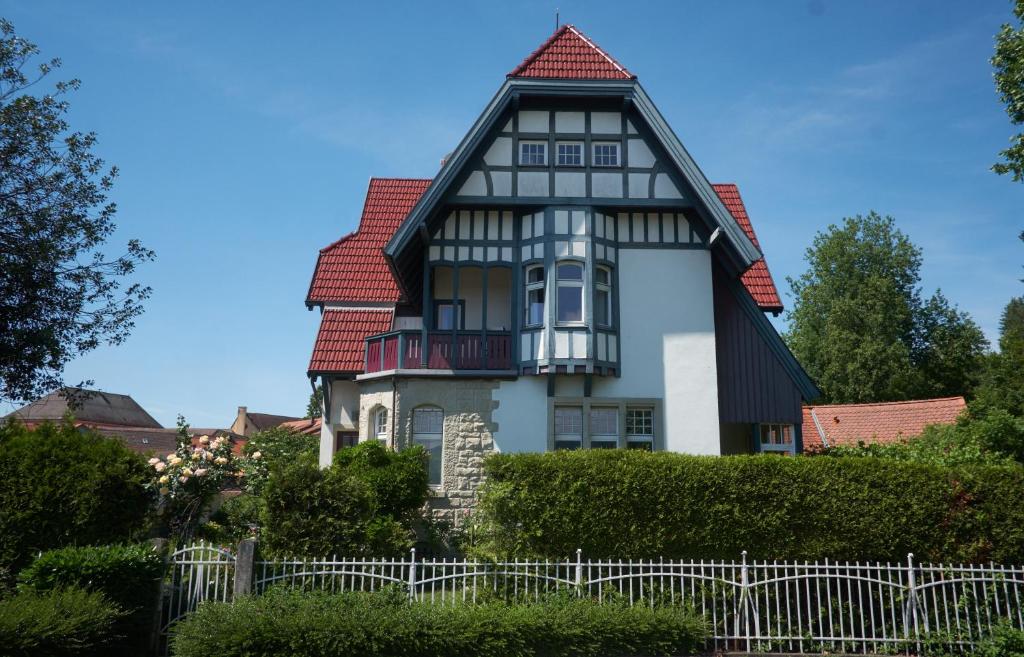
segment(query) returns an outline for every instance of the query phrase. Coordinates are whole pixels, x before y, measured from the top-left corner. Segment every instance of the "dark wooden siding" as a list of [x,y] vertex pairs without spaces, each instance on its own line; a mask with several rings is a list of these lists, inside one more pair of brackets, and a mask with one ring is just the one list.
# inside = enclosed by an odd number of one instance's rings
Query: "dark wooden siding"
[[713,274],[719,409],[720,422],[741,423],[775,422],[799,425],[802,420],[800,392],[776,356],[762,337],[728,285],[725,272],[715,265]]

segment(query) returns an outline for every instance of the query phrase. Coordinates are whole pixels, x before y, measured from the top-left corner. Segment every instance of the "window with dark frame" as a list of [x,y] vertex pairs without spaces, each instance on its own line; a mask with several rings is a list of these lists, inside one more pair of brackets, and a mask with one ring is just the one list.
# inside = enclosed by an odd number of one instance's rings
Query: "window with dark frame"
[[612,305],[611,282],[611,272],[609,268],[602,266],[598,266],[595,271],[595,297],[594,318],[596,325],[609,328],[612,324]]
[[795,454],[795,447],[794,434],[795,430],[793,425],[777,423],[759,424],[760,452],[784,453]]
[[575,261],[561,261],[556,264],[556,321],[560,324],[577,324],[583,322],[583,264]]
[[427,467],[429,484],[433,486],[440,486],[442,482],[443,438],[443,425],[444,415],[443,410],[437,407],[422,407],[413,409],[413,443],[422,446],[428,455]]
[[526,268],[526,293],[525,316],[524,321],[526,326],[536,326],[544,324],[545,286],[545,274],[543,265],[533,265]]
[[654,412],[652,408],[627,407],[625,419],[626,439],[626,446],[630,449],[642,449],[653,452],[654,426],[653,418]]

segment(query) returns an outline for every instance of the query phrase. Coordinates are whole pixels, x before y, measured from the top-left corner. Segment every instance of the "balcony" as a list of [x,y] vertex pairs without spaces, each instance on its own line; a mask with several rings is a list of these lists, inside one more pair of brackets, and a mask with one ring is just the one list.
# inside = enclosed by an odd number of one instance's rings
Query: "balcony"
[[423,370],[506,371],[514,369],[511,338],[511,332],[451,331],[431,331],[427,333],[426,360],[424,364],[423,332],[416,330],[402,330],[371,336],[365,339],[366,374],[395,370]]

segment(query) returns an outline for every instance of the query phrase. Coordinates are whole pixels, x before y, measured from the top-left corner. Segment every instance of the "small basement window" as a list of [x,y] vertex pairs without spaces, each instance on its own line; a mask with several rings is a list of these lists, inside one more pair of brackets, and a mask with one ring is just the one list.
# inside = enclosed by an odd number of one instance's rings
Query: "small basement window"
[[523,166],[543,166],[547,165],[546,152],[547,143],[540,141],[522,141],[520,144],[520,153],[519,164]]
[[619,166],[619,143],[615,142],[601,142],[593,144],[593,162],[594,166],[605,167],[615,167]]
[[583,166],[583,144],[579,142],[560,142],[556,145],[557,151],[557,162],[558,166]]

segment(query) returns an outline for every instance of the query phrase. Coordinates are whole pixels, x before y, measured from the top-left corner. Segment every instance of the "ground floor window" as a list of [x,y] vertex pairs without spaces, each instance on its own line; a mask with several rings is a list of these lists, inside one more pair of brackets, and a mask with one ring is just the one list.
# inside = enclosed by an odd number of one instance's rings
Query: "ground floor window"
[[759,441],[759,447],[761,452],[770,452],[795,454],[795,442],[794,437],[795,429],[793,425],[785,424],[770,423],[758,425],[757,434]]
[[658,448],[660,439],[660,400],[645,399],[555,398],[550,401],[549,428],[549,449],[604,449],[627,448],[651,451]]
[[428,462],[427,466],[430,485],[440,486],[442,482],[443,438],[443,427],[444,415],[442,409],[435,407],[421,407],[413,410],[413,443],[422,446],[428,455]]
[[352,431],[336,431],[335,451],[356,446],[359,440],[358,436],[359,436],[358,432]]
[[380,442],[383,446],[387,446],[388,440],[388,410],[383,407],[378,407],[373,414],[373,437]]

